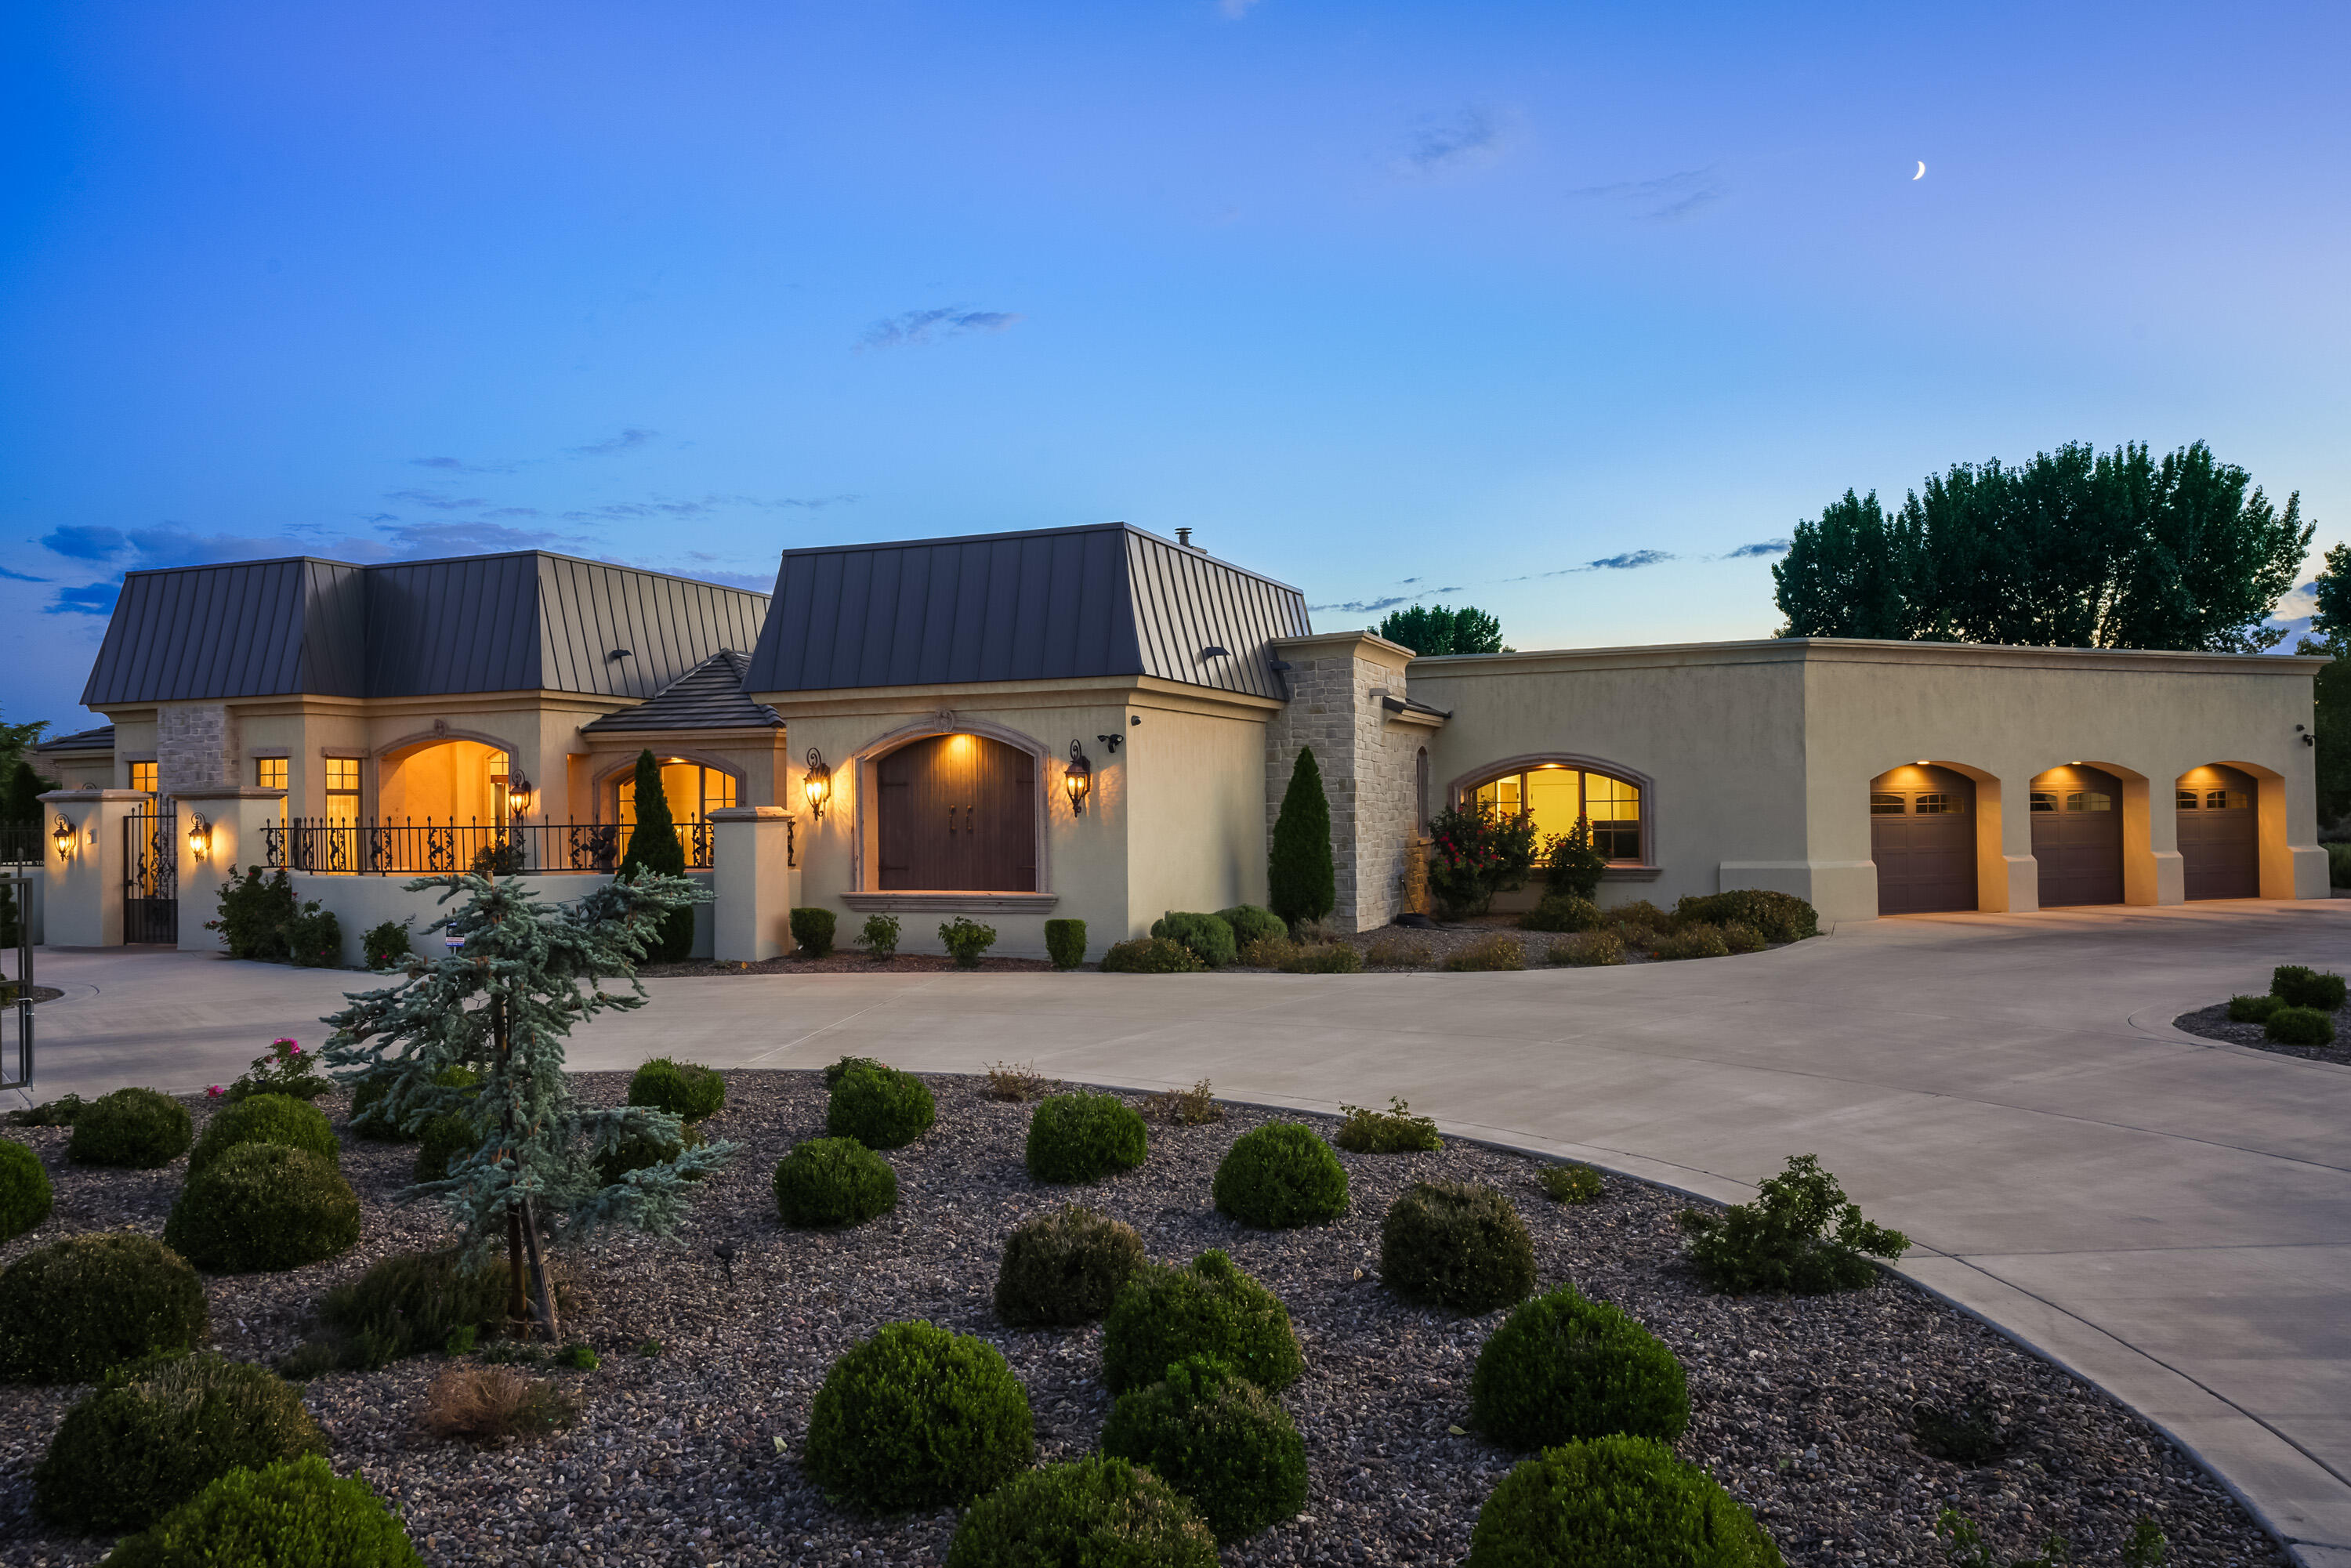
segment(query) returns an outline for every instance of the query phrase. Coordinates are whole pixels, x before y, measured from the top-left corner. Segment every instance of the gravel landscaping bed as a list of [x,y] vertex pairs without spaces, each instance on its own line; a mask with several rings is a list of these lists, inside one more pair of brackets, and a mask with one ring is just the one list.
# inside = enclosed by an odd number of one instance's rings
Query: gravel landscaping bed
[[[956,967],[948,956],[901,953],[879,963],[862,950],[839,947],[821,960],[795,955],[755,962],[726,963],[705,959],[640,965],[637,973],[645,978],[753,974],[843,973],[930,973],[952,970]],[[1053,966],[1046,959],[983,956],[977,968],[983,971],[1009,972],[1051,971]]]
[[2229,1016],[2229,1004],[2225,1001],[2176,1017],[2174,1026],[2190,1034],[2304,1060],[2351,1065],[2351,1006],[2333,1014],[2335,1034],[2335,1043],[2318,1048],[2285,1044],[2267,1039],[2263,1024],[2231,1021]]
[[[1287,1232],[1246,1231],[1210,1207],[1209,1178],[1236,1135],[1271,1118],[1242,1108],[1199,1128],[1154,1126],[1148,1163],[1092,1188],[1034,1187],[1021,1164],[1029,1106],[988,1102],[976,1078],[937,1077],[938,1125],[889,1158],[902,1183],[897,1212],[846,1233],[791,1232],[775,1219],[768,1175],[794,1142],[822,1132],[825,1091],[813,1071],[727,1071],[728,1104],[704,1126],[741,1146],[735,1164],[705,1185],[677,1240],[611,1239],[571,1261],[585,1302],[569,1322],[604,1359],[596,1372],[556,1373],[587,1401],[580,1425],[552,1437],[481,1450],[426,1437],[417,1416],[438,1355],[311,1380],[304,1397],[329,1435],[338,1469],[356,1469],[400,1508],[431,1563],[939,1563],[954,1529],[949,1512],[876,1520],[830,1507],[797,1462],[811,1398],[830,1361],[886,1322],[921,1317],[996,1343],[1029,1392],[1042,1461],[1091,1450],[1106,1415],[1098,1329],[1007,1331],[989,1306],[1003,1238],[1019,1222],[1075,1197],[1132,1223],[1162,1260],[1219,1246],[1287,1302],[1305,1353],[1306,1376],[1282,1397],[1306,1439],[1311,1492],[1305,1514],[1224,1551],[1227,1564],[1456,1563],[1480,1504],[1518,1458],[1468,1431],[1468,1384],[1479,1345],[1505,1314],[1465,1317],[1403,1306],[1378,1281],[1379,1222],[1391,1198],[1416,1178],[1476,1179],[1506,1191],[1531,1229],[1543,1286],[1569,1281],[1646,1322],[1687,1364],[1694,1420],[1678,1448],[1749,1502],[1792,1564],[1944,1563],[1931,1524],[1947,1504],[1976,1518],[2006,1563],[2064,1533],[2079,1563],[2113,1563],[2136,1518],[2152,1515],[2170,1538],[2170,1564],[2280,1564],[2285,1561],[2241,1508],[2158,1433],[2092,1388],[1899,1281],[1837,1297],[1735,1299],[1704,1292],[1680,1256],[1676,1195],[1614,1176],[1593,1207],[1554,1207],[1532,1182],[1538,1161],[1456,1142],[1437,1154],[1340,1156],[1353,1182],[1353,1211],[1333,1225]],[[367,1231],[352,1254],[286,1274],[215,1277],[209,1281],[214,1344],[235,1357],[268,1361],[297,1344],[317,1295],[388,1252],[431,1244],[441,1232],[433,1209],[392,1206],[413,1147],[346,1141],[342,1163],[366,1207]],[[10,1129],[41,1154],[57,1187],[57,1212],[33,1233],[0,1246],[0,1263],[75,1231],[120,1227],[159,1232],[185,1166],[128,1172],[68,1166],[65,1129]],[[30,1512],[29,1472],[79,1388],[0,1387],[0,1564],[92,1563],[106,1543],[51,1534]],[[2000,1464],[1971,1469],[1925,1456],[1908,1437],[1910,1406],[1981,1385],[2019,1426],[2022,1440]],[[617,1103],[624,1074],[580,1076],[585,1098]],[[735,1249],[731,1281],[714,1257],[722,1241]],[[319,1103],[341,1124],[340,1095]]]

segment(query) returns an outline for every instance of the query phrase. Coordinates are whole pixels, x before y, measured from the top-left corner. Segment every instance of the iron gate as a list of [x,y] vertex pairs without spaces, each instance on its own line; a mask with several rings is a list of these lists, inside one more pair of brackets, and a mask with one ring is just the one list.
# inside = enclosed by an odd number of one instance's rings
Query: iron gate
[[131,813],[124,821],[125,861],[123,940],[126,944],[177,944],[176,856],[174,836],[175,814],[151,810]]

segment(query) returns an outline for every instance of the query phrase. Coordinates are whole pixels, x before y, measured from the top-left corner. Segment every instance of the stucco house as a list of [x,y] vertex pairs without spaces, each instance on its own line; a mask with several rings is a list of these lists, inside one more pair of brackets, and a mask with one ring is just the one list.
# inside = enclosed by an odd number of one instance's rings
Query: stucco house
[[[266,797],[281,817],[267,858],[315,879],[383,877],[500,856],[547,877],[609,873],[633,821],[631,767],[651,749],[697,867],[723,857],[724,823],[779,821],[793,903],[902,915],[910,950],[958,913],[996,926],[999,953],[1041,953],[1046,918],[1083,917],[1096,946],[1145,930],[1162,912],[1263,901],[1270,827],[1300,748],[1313,747],[1330,795],[1341,925],[1368,930],[1413,905],[1426,822],[1449,803],[1476,800],[1559,832],[1584,816],[1609,860],[1602,902],[1768,886],[1809,898],[1830,921],[1921,912],[2327,895],[2314,804],[2311,658],[1795,639],[1421,658],[1365,631],[1314,632],[1301,591],[1175,538],[1115,524],[783,552],[772,596],[536,551],[371,567],[298,558],[130,574],[83,698],[113,726],[45,744],[41,764],[73,786],[53,802],[120,796],[126,834],[158,833],[178,801]],[[770,897],[742,919],[763,929],[782,918]],[[141,875],[134,842],[120,874],[134,896]]]

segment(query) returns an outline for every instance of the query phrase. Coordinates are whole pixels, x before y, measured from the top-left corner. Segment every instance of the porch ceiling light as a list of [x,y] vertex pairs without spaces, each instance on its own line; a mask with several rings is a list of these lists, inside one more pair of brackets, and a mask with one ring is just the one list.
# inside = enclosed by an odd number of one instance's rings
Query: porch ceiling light
[[188,846],[193,861],[201,862],[205,858],[210,847],[212,836],[212,825],[201,813],[192,812],[187,836]]
[[1091,790],[1092,765],[1082,751],[1081,741],[1072,739],[1069,759],[1064,775],[1064,786],[1075,814],[1083,814],[1085,801]]
[[807,754],[807,765],[802,782],[803,794],[814,820],[820,822],[831,794],[831,768],[824,763],[820,748],[811,746]]
[[59,812],[56,818],[50,835],[61,862],[70,858],[77,836],[74,826]]

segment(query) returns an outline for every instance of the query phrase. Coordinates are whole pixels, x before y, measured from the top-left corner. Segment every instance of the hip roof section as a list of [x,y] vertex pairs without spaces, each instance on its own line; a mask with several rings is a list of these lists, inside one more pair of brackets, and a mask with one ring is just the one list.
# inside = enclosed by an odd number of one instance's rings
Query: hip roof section
[[723,650],[644,703],[607,714],[580,727],[587,733],[781,727],[785,722],[773,707],[755,702],[744,692],[743,678],[750,655],[737,650]]

